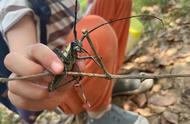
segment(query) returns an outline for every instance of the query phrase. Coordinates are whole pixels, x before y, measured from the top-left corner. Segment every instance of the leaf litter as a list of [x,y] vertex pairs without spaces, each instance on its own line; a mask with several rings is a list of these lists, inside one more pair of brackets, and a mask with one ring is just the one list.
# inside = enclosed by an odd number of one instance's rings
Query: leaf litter
[[[178,7],[173,6],[166,9],[167,12],[165,16],[167,25],[163,30],[155,31],[156,35],[152,34],[143,37],[141,42],[131,51],[127,54],[125,62],[121,71],[121,73],[126,74],[140,73],[157,74],[164,74],[168,73],[172,74],[181,73],[190,73],[190,23],[189,25],[190,20],[189,16],[183,16],[171,21],[170,17],[173,11]],[[188,78],[159,79],[154,80],[154,84],[152,88],[148,91],[142,94],[130,95],[126,95],[118,96],[113,98],[113,103],[118,105],[126,110],[134,111],[148,118],[150,124],[190,124],[190,77]],[[50,123],[61,124],[65,122],[68,124],[78,124],[83,123],[86,117],[85,112],[76,117],[72,116],[68,116],[64,115],[60,110],[56,110],[51,112],[45,110],[38,118],[35,124],[41,123],[46,124]],[[149,11],[151,13],[159,15],[160,12],[158,7],[154,6],[153,8],[143,8],[143,11]],[[18,117],[14,117],[13,123],[21,123]],[[13,114],[8,110],[6,110],[9,116]],[[4,108],[2,105],[0,108]],[[156,14],[154,11],[155,8]]]

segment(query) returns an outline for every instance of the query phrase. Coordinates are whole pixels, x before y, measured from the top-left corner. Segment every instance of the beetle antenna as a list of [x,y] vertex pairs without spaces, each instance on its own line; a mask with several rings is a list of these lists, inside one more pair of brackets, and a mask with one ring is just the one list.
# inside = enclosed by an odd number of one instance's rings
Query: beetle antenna
[[164,23],[163,20],[155,16],[151,15],[135,15],[137,16],[132,16],[120,18],[118,19],[110,20],[105,23],[101,24],[94,28],[88,31],[88,35],[89,34],[98,29],[108,24],[114,23],[118,21],[122,21],[127,20],[133,18],[145,17],[154,18],[160,21],[164,27]]
[[77,40],[77,33],[76,29],[77,19],[77,14],[78,4],[77,0],[75,2],[75,12],[74,25],[74,30],[73,30],[75,41]]

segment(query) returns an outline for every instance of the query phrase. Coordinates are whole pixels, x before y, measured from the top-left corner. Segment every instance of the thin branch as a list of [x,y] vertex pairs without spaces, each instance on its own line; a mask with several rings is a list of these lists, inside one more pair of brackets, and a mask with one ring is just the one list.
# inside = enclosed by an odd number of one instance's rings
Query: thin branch
[[[114,79],[152,79],[169,78],[186,77],[190,77],[190,74],[186,73],[188,74],[167,74],[153,75],[155,74],[145,75],[117,75],[111,74],[111,80]],[[0,82],[2,82],[2,83],[14,80],[22,80],[34,78],[39,77],[52,75],[54,74],[47,72],[43,72],[45,73],[41,73],[33,75],[23,76],[11,78],[0,78]],[[108,79],[106,74],[89,73],[77,72],[67,72],[67,75],[76,76],[89,77],[104,78]]]
[[34,75],[20,76],[12,78],[7,78],[1,77],[0,79],[0,83],[3,83],[14,80],[21,80],[32,79],[33,78],[47,76],[52,75],[52,74],[48,72],[43,72],[45,73],[34,74]]
[[[155,79],[166,78],[170,78],[185,77],[190,77],[190,74],[167,74],[153,75],[155,74],[146,75],[140,74],[142,75],[117,75],[111,74],[111,79]],[[103,74],[90,73],[76,72],[68,72],[68,75],[84,76],[91,77],[103,78],[107,78],[107,75]]]

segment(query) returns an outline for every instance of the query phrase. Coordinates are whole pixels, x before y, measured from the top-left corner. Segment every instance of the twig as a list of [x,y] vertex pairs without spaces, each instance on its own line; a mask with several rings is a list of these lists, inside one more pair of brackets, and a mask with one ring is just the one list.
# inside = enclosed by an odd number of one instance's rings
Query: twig
[[[140,74],[142,75],[119,75],[109,74],[111,75],[111,79],[155,79],[166,78],[170,78],[185,77],[190,77],[190,74],[167,74],[153,75],[155,74],[146,75]],[[68,72],[68,75],[84,76],[91,77],[103,78],[107,78],[107,75],[103,74],[90,73],[76,72]]]
[[0,78],[0,82],[3,83],[14,80],[23,80],[30,79],[38,77],[47,76],[52,75],[52,74],[48,72],[43,72],[45,73],[34,74],[34,75],[20,76],[12,78],[6,78],[2,77]]
[[[190,77],[190,74],[188,73],[186,74],[163,74],[157,75],[153,74],[147,75],[118,75],[110,74],[111,76],[111,80],[114,79],[152,79],[169,78],[186,77]],[[33,75],[23,76],[11,78],[0,78],[0,82],[6,82],[14,80],[22,80],[34,78],[39,77],[52,75],[52,73],[46,72],[42,73],[41,73]],[[104,78],[108,79],[106,74],[89,73],[77,72],[67,72],[67,75],[76,76],[80,76],[85,77],[83,76],[89,77]]]

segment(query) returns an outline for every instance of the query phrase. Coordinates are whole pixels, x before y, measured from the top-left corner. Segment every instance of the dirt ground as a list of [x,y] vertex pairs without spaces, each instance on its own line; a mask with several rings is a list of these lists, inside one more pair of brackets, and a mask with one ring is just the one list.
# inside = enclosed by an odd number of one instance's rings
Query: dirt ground
[[[176,22],[174,27],[167,27],[166,29],[159,31],[158,35],[150,39],[146,40],[130,53],[131,54],[128,58],[123,68],[123,73],[130,74],[135,72],[136,73],[144,72],[148,74],[185,74],[190,73],[190,25],[184,22],[188,20],[182,19]],[[148,91],[143,94],[138,95],[134,96],[125,96],[114,98],[115,102],[120,105],[125,109],[134,111],[148,118],[151,124],[190,124],[190,77],[186,78],[172,78],[158,79],[154,80],[154,84],[152,88]]]
[[[190,73],[190,17],[186,15],[179,16],[171,21],[170,19],[166,19],[171,12],[173,8],[169,7],[166,11],[169,11],[164,14],[165,22],[168,24],[165,27],[158,30],[151,29],[152,33],[144,36],[139,44],[131,51],[127,54],[125,63],[122,69],[122,74],[137,74],[141,73],[154,74],[183,74]],[[151,89],[142,94],[134,95],[126,95],[118,96],[113,98],[113,103],[118,105],[122,107],[126,110],[134,111],[148,118],[151,124],[190,124],[190,77],[183,78],[179,78],[171,78],[155,79],[154,84]],[[66,118],[68,124],[73,120],[78,120],[73,116],[68,117],[64,115],[59,111],[55,110],[57,111],[49,112],[46,111],[37,119],[36,124],[63,124]],[[0,110],[1,123],[10,124],[21,123],[20,118],[2,106],[1,105]],[[156,7],[152,9],[148,9],[149,14],[154,14],[159,15],[159,8]],[[79,118],[85,118],[84,116]]]
[[[160,30],[155,34],[151,35],[151,37],[145,37],[139,45],[128,54],[125,64],[123,68],[122,73],[129,74],[134,73],[140,73],[144,72],[148,74],[185,74],[190,73],[190,20],[189,16],[181,16],[170,22],[165,28]],[[134,96],[125,96],[114,98],[117,104],[121,105],[124,109],[133,111],[138,113],[148,118],[151,124],[190,124],[190,76],[185,78],[170,78],[158,79],[154,80],[154,84],[152,88],[148,91],[143,94],[138,95]]]

